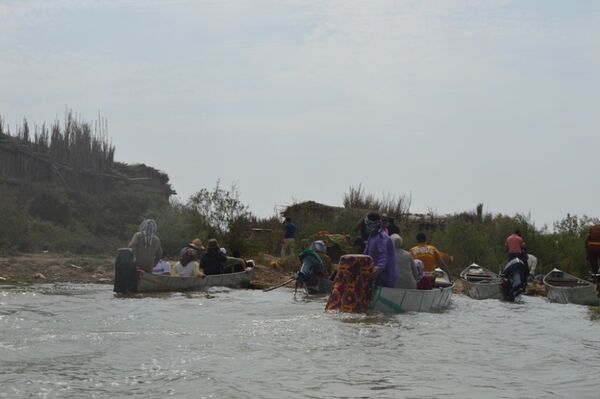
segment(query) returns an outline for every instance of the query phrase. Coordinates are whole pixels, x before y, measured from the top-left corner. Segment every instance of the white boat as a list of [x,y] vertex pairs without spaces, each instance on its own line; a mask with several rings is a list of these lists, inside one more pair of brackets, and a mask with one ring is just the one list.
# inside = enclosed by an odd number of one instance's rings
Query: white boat
[[503,299],[502,286],[502,279],[495,273],[475,263],[473,263],[462,271],[460,275],[465,294],[474,299]]
[[185,277],[162,275],[154,275],[150,273],[144,273],[138,276],[137,287],[137,292],[181,291],[200,290],[208,287],[215,286],[234,288],[245,288],[249,286],[255,269],[250,267],[243,271],[235,273],[228,273],[213,275],[206,275],[202,277]]
[[597,291],[596,285],[588,281],[576,277],[560,270],[555,268],[543,277],[543,282],[546,288],[547,296],[550,300],[559,303],[571,303],[576,304],[598,306],[600,302]]
[[386,313],[419,312],[428,312],[441,310],[445,308],[449,305],[453,289],[455,284],[451,282],[446,273],[440,269],[436,269],[436,278],[434,288],[430,290],[404,289],[381,287],[376,287],[368,308],[371,311],[378,311]]

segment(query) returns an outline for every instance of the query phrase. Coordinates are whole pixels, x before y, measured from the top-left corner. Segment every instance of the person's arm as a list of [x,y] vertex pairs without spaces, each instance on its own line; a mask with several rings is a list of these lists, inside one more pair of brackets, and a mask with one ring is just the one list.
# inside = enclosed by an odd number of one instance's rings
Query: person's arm
[[381,273],[384,269],[385,270],[388,260],[388,256],[387,252],[386,243],[384,240],[378,240],[376,247],[376,249],[378,256],[378,261],[376,265],[375,266],[375,270],[373,270],[377,273]]
[[138,232],[134,234],[128,245],[129,248],[135,249],[138,243],[140,233]]
[[155,266],[162,257],[163,252],[160,240],[157,236],[154,237],[157,242],[157,246],[154,257],[154,264]]
[[437,263],[440,267],[440,268],[446,272],[450,281],[452,281],[452,277],[449,270],[447,265],[443,259],[440,255],[439,251],[436,250],[435,253]]

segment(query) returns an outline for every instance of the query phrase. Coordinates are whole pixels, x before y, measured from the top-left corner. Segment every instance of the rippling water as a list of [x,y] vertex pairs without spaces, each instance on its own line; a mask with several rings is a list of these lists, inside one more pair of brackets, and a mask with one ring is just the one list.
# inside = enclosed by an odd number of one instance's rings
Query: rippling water
[[292,292],[282,289],[264,293],[260,291],[215,289],[203,293],[142,296],[131,298],[116,298],[108,285],[39,285],[26,288],[0,287],[0,398],[56,398],[146,398],[438,398],[599,398],[600,318],[597,311],[583,306],[553,304],[540,297],[526,297],[522,304],[509,304],[494,300],[476,301],[460,295],[454,295],[452,307],[443,313],[357,316],[325,314],[323,300],[294,300]]

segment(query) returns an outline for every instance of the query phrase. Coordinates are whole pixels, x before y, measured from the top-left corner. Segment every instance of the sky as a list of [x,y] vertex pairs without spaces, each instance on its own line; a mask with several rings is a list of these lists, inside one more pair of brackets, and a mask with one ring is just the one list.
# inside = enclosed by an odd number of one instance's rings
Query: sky
[[411,196],[411,212],[453,213],[472,209],[481,202],[486,212],[530,215],[536,225],[551,224],[569,214],[600,216],[600,133],[600,1],[527,0],[266,1],[118,0],[0,0],[0,115],[12,128],[25,117],[33,124],[62,120],[66,109],[71,109],[85,120],[94,121],[99,114],[108,119],[109,135],[116,148],[116,160],[128,163],[145,163],[167,173],[182,202],[199,189],[236,184],[243,200],[257,216],[272,216],[277,208],[306,199],[339,206],[348,187],[360,185],[375,195]]

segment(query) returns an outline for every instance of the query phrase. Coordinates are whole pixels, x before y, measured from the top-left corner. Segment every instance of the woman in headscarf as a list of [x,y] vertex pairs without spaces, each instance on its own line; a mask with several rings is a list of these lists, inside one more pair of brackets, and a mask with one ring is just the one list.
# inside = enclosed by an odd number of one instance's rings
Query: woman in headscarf
[[172,274],[177,276],[184,277],[195,277],[200,276],[199,263],[197,260],[197,250],[190,248],[181,256],[178,262],[174,266]]
[[416,289],[416,282],[415,277],[418,275],[412,255],[407,251],[403,249],[403,238],[398,234],[392,234],[390,238],[394,244],[396,251],[396,258],[399,276],[399,279],[396,285],[397,288],[410,289]]
[[156,234],[157,230],[157,223],[152,219],[146,219],[140,224],[139,231],[134,234],[128,246],[134,250],[136,261],[136,267],[143,270],[148,273],[152,272],[153,267],[158,263],[162,256],[162,249],[160,240]]
[[398,272],[396,262],[396,254],[393,242],[382,227],[380,215],[376,212],[370,212],[365,220],[365,226],[369,234],[366,246],[365,253],[373,258],[375,279],[375,284],[379,286],[394,288],[398,281]]
[[222,274],[224,270],[224,267],[227,261],[226,255],[221,252],[217,239],[210,239],[208,242],[208,247],[205,254],[202,257],[200,263],[204,273],[206,275]]

